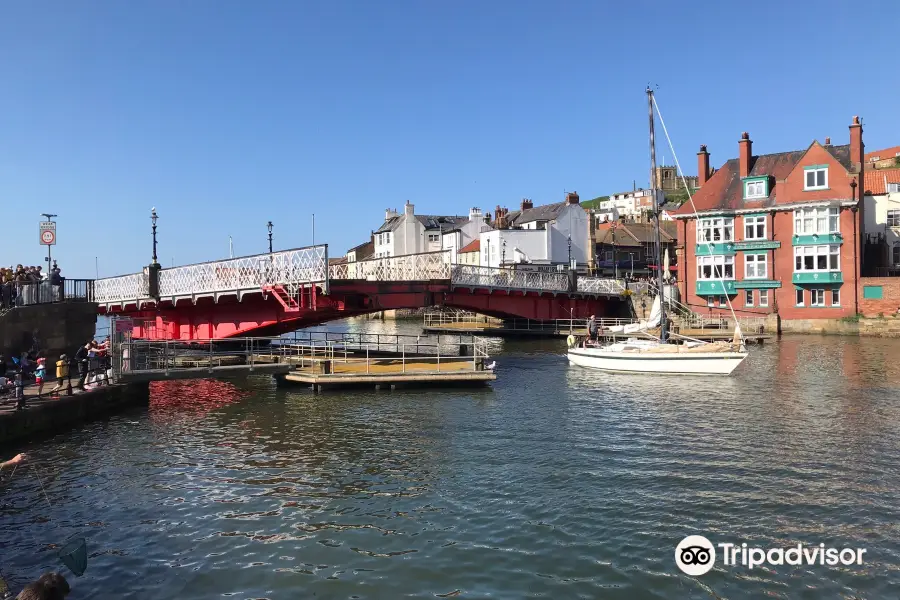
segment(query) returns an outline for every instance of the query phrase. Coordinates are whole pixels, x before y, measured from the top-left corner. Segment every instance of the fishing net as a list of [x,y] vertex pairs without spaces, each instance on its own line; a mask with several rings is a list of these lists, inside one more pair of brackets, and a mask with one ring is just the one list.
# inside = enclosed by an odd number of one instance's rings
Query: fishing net
[[78,577],[82,576],[86,570],[88,557],[87,554],[86,540],[82,537],[76,537],[72,536],[58,551],[58,555],[63,564]]

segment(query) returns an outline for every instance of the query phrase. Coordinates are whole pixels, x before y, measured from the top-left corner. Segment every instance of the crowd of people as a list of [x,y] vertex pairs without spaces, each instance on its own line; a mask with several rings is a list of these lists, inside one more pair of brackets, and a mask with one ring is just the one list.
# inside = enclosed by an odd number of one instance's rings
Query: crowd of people
[[[5,357],[0,354],[0,400],[15,399],[17,408],[21,409],[26,407],[25,387],[36,385],[37,398],[43,397],[45,392],[45,384],[55,376],[56,385],[47,391],[50,398],[57,398],[64,391],[68,394],[70,389],[83,390],[110,383],[108,372],[111,366],[109,354],[109,339],[101,343],[92,340],[78,347],[72,357],[65,353],[60,355],[58,360],[49,363],[43,353],[29,352],[22,353],[20,357]],[[73,384],[72,379],[76,374],[78,380]]]
[[0,268],[0,307],[7,308],[15,306],[54,301],[60,294],[60,287],[63,282],[59,265],[54,261],[49,272],[44,272],[42,266],[24,266],[20,264],[15,267]]

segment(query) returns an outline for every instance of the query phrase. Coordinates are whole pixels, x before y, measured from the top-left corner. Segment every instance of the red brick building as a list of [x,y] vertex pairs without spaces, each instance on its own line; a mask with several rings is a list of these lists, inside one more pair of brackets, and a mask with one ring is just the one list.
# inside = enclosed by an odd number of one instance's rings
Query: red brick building
[[699,192],[672,215],[678,223],[679,285],[682,299],[697,312],[727,310],[726,295],[737,314],[745,316],[776,313],[783,319],[838,318],[859,312],[859,278],[861,273],[863,205],[860,199],[864,165],[864,148],[860,120],[855,116],[850,128],[850,144],[838,146],[815,141],[803,150],[753,156],[750,136],[744,132],[738,144],[739,155],[710,176],[709,155],[704,145],[698,154]]

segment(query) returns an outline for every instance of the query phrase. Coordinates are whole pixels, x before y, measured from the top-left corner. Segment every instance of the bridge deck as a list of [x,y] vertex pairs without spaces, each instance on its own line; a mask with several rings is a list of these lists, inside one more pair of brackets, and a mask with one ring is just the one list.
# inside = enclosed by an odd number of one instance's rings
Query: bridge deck
[[[217,301],[220,296],[235,296],[240,300],[246,293],[263,293],[274,288],[287,299],[302,300],[305,289],[318,288],[327,296],[331,282],[438,282],[454,288],[502,290],[508,292],[545,292],[591,296],[620,296],[624,290],[623,282],[615,279],[583,276],[577,277],[573,288],[567,272],[551,272],[531,270],[525,268],[495,268],[453,263],[450,250],[435,252],[387,257],[329,266],[327,246],[323,245],[176,267],[160,269],[158,279],[158,300],[174,303],[182,299],[212,298]],[[101,279],[95,281],[95,299],[105,309],[135,305],[138,310],[145,303],[153,302],[150,283],[151,272],[145,272]]]

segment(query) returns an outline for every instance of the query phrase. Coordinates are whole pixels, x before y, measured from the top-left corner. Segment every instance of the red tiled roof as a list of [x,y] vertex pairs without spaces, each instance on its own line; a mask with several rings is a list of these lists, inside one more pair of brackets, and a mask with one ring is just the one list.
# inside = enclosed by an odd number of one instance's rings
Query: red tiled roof
[[459,250],[458,253],[476,252],[480,251],[480,240],[476,239]]
[[892,168],[890,169],[871,169],[865,171],[864,184],[865,194],[872,195],[881,195],[886,193],[886,183],[900,183],[900,168]]
[[888,148],[870,152],[866,152],[864,156],[864,160],[868,162],[873,158],[878,156],[879,160],[884,160],[896,157],[900,151],[900,146],[896,146]]
[[[763,199],[743,200],[743,187],[740,175],[739,159],[730,159],[701,187],[693,197],[693,206],[688,201],[672,214],[679,215],[690,215],[696,210],[764,208],[775,204],[775,180],[784,180],[807,153],[808,149],[756,156],[751,157],[752,162],[749,177],[769,176],[769,196]],[[822,146],[827,151],[847,169],[849,166],[849,145],[837,146]]]

